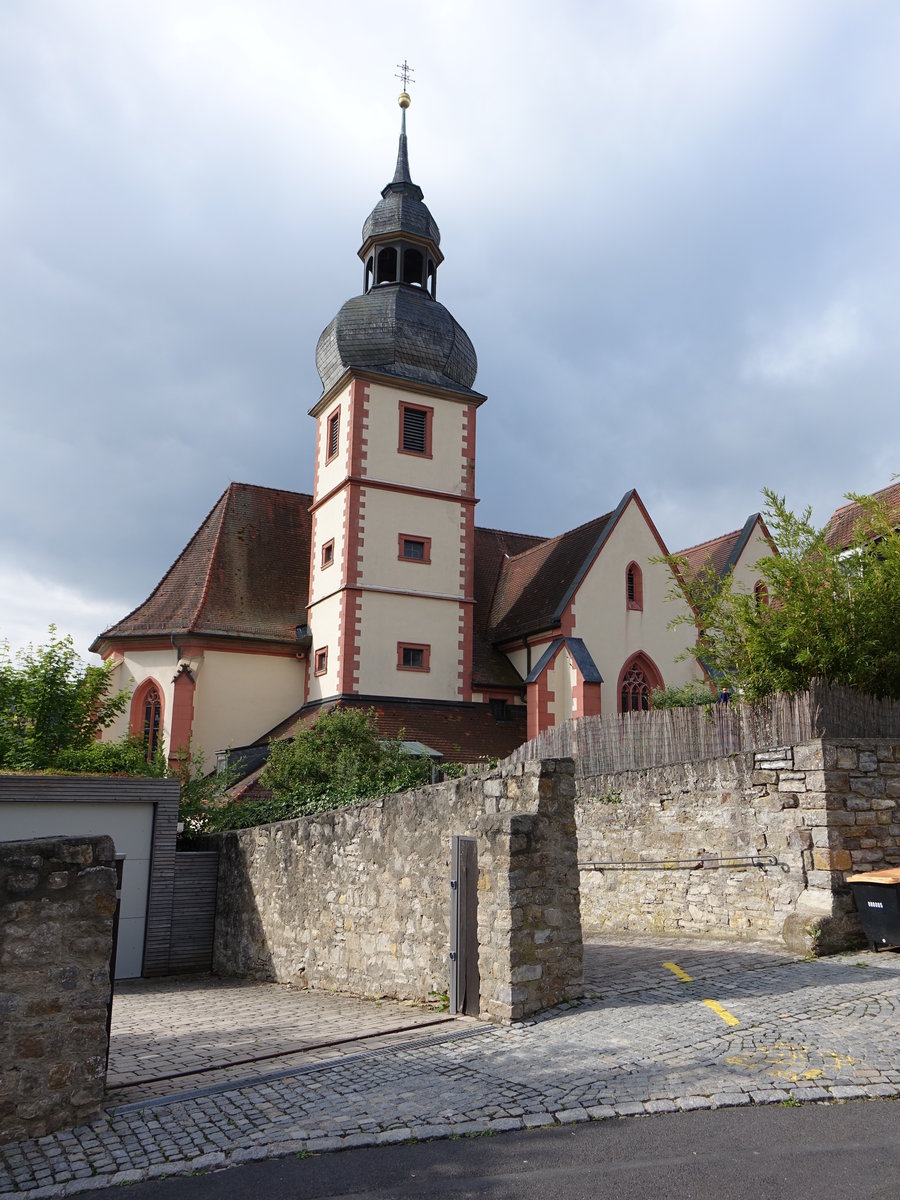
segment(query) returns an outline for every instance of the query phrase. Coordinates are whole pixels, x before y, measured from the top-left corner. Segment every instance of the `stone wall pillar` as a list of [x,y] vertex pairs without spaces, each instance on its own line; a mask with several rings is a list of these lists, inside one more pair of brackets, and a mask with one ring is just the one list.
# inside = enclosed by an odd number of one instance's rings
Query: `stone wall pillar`
[[523,773],[505,779],[502,785],[519,793],[516,797],[526,811],[503,811],[480,818],[478,836],[479,883],[478,932],[481,987],[480,1008],[482,1018],[504,1022],[523,1019],[583,993],[582,938],[574,799],[575,795],[574,766],[571,759],[536,761],[524,764]]
[[111,990],[109,968],[116,901],[115,849],[110,837],[58,838],[0,843],[0,1127],[0,1142],[41,1136],[60,1128],[83,1123],[98,1114],[103,1100],[108,1042],[107,1019]]

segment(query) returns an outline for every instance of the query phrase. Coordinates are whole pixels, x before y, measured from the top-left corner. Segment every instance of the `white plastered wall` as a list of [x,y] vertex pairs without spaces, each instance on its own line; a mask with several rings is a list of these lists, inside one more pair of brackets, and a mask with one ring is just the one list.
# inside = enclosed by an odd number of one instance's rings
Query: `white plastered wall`
[[734,588],[747,592],[752,592],[757,581],[761,579],[760,573],[755,565],[762,559],[773,556],[773,550],[769,542],[762,533],[758,522],[733,569]]
[[[361,641],[359,691],[364,694],[400,696],[423,699],[459,700],[459,604],[449,601],[445,602],[366,591],[362,597]],[[399,670],[397,666],[397,646],[399,642],[430,645],[430,669],[426,672]]]
[[[648,561],[661,551],[637,503],[631,500],[576,593],[574,607],[575,625],[574,634],[584,640],[604,680],[601,695],[603,714],[618,711],[617,682],[622,666],[635,653],[642,650],[651,658],[662,675],[665,685],[682,685],[693,679],[702,679],[702,673],[695,660],[674,661],[692,639],[692,626],[683,625],[669,630],[668,623],[680,612],[689,611],[686,601],[667,599],[674,578],[666,565]],[[626,568],[633,560],[641,567],[643,586],[643,608],[639,612],[626,607]]]
[[573,713],[573,686],[575,675],[575,668],[567,651],[564,646],[558,652],[549,672],[549,686],[555,696],[549,703],[549,710],[553,717],[555,725],[560,725],[571,717],[579,714]]
[[[315,511],[314,520],[314,542],[312,556],[310,591],[310,604],[314,603],[337,590],[343,581],[345,547],[344,540],[345,516],[348,493],[343,489]],[[334,540],[334,555],[331,565],[322,567],[322,548],[330,540]]]
[[[368,585],[457,596],[461,594],[460,561],[462,542],[460,505],[451,501],[421,497],[379,489],[365,489],[364,544],[362,550],[362,577]],[[430,563],[399,560],[399,534],[431,538]]]
[[[317,603],[309,611],[309,619],[314,643],[310,652],[308,694],[310,702],[336,695],[340,691],[339,682],[339,642],[341,630],[341,607],[343,593],[338,592]],[[327,649],[327,671],[322,675],[315,675],[315,654],[322,649]],[[347,602],[353,602],[351,595]],[[341,567],[335,566],[336,572]]]
[[[148,679],[153,678],[160,689],[163,702],[163,733],[166,748],[170,744],[172,709],[174,694],[174,680],[178,659],[175,648],[168,649],[127,652],[119,663],[111,682],[111,691],[116,692],[127,689],[130,697]],[[130,728],[131,700],[112,725],[103,731],[101,741],[117,741],[126,736]]]
[[[369,387],[366,459],[366,474],[373,478],[387,480],[425,489],[462,494],[462,452],[463,424],[466,404],[373,383]],[[432,409],[432,458],[398,452],[400,432],[400,401]]]
[[214,768],[216,753],[227,748],[251,743],[297,710],[303,704],[306,661],[293,656],[279,656],[260,653],[225,652],[205,650],[196,678],[192,750],[203,752],[205,769]]
[[[348,473],[349,461],[349,404],[350,389],[349,384],[322,412],[318,418],[319,425],[317,443],[318,453],[316,489],[316,499],[326,494],[341,483]],[[330,462],[326,463],[328,444],[327,432],[330,416],[339,409],[340,415],[338,453]]]

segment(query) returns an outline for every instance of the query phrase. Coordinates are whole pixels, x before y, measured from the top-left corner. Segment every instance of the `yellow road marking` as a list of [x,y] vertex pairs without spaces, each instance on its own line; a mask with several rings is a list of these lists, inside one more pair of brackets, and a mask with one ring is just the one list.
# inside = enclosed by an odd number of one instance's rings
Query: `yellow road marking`
[[673,962],[663,962],[662,966],[674,973],[679,980],[686,982],[692,982],[693,978]]
[[730,1026],[738,1026],[740,1023],[729,1011],[715,1001],[710,999],[704,999],[703,1003],[719,1016]]

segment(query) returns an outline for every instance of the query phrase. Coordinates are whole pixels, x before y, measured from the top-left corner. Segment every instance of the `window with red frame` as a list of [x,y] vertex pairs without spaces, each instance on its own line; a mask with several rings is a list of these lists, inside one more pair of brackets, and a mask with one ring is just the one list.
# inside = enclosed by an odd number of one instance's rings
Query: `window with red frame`
[[327,438],[326,461],[327,463],[337,456],[339,445],[340,423],[340,410],[339,408],[329,416],[327,424]]
[[422,536],[399,534],[399,558],[402,560],[428,564],[430,560],[431,538]]
[[162,703],[160,694],[156,685],[152,685],[146,690],[142,703],[142,736],[148,762],[158,750],[160,742]]
[[323,544],[321,554],[321,564],[323,568],[330,566],[334,560],[334,539],[331,539]]
[[754,597],[757,608],[768,605],[769,599],[769,595],[767,585],[761,580],[756,582],[754,589]]
[[431,457],[432,451],[432,428],[433,408],[415,406],[400,402],[400,439],[399,448],[401,452]]
[[324,647],[316,651],[315,656],[315,675],[321,675],[325,674],[327,670],[328,652],[328,648]]
[[628,609],[641,611],[643,607],[642,580],[642,572],[637,563],[633,562],[626,568],[626,604]]
[[428,671],[430,667],[430,645],[422,644],[398,643],[398,658],[397,665],[399,670],[420,671]]

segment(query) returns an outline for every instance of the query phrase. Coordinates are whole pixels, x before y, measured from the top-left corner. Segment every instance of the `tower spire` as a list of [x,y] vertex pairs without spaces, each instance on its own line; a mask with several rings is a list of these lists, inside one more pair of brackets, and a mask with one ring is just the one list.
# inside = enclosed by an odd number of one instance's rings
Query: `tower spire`
[[409,84],[415,82],[412,77],[414,69],[409,66],[405,58],[402,64],[397,64],[399,72],[396,77],[400,79],[403,86],[403,90],[398,98],[398,103],[401,109],[401,130],[397,161],[394,176],[392,180],[392,184],[407,184],[413,187],[409,168],[406,123],[406,111],[411,103],[411,98],[407,90]]

